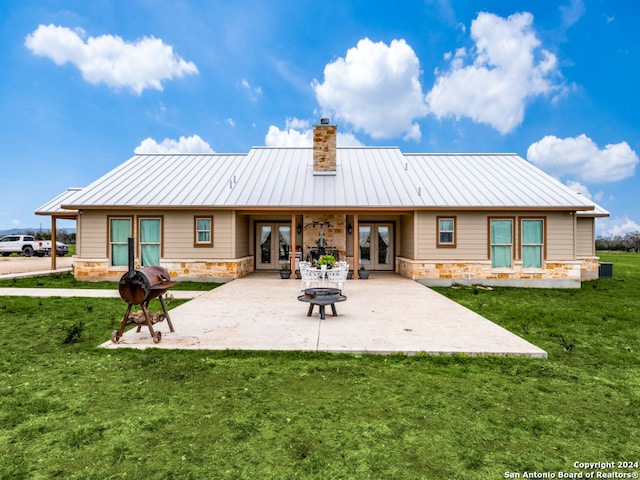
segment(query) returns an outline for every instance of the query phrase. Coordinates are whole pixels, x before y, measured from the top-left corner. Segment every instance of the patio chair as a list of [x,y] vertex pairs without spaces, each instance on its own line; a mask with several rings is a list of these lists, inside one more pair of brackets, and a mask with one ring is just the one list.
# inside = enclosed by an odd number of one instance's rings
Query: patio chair
[[343,292],[346,291],[346,285],[348,272],[349,268],[346,262],[341,261],[336,263],[333,267],[326,272],[327,276],[327,282],[328,286],[333,286],[339,289]]
[[305,289],[319,286],[322,279],[322,273],[317,269],[312,267],[310,262],[302,261],[300,263],[301,285],[301,290],[305,290]]

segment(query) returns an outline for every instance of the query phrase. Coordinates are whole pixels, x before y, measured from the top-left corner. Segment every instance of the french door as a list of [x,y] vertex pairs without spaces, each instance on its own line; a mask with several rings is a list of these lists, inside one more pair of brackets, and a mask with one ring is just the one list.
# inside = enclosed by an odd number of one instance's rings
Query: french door
[[358,226],[359,242],[359,265],[364,267],[368,270],[394,270],[393,223],[363,223]]
[[291,250],[291,228],[290,224],[285,224],[260,222],[256,224],[256,270],[277,270],[281,269],[283,264],[288,264]]

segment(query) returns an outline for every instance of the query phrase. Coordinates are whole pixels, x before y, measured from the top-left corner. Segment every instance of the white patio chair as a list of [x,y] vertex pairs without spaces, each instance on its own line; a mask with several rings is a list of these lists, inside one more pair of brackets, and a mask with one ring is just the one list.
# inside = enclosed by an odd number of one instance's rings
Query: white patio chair
[[347,277],[349,268],[347,262],[336,262],[332,269],[327,270],[327,282],[328,286],[333,286],[341,290],[341,292],[346,292],[346,287]]
[[301,290],[305,290],[305,289],[319,286],[322,279],[322,273],[317,269],[312,267],[310,262],[302,261],[304,262],[300,262],[301,286]]

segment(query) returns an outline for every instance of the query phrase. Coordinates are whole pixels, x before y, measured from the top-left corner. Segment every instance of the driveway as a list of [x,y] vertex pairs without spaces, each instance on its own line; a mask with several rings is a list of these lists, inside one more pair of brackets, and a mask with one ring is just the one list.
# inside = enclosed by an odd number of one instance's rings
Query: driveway
[[[15,274],[21,274],[37,272],[51,272],[51,258],[47,256],[43,257],[31,256],[33,257],[13,256],[0,256],[0,275]],[[56,258],[57,270],[70,269],[73,262],[73,257],[69,256]]]

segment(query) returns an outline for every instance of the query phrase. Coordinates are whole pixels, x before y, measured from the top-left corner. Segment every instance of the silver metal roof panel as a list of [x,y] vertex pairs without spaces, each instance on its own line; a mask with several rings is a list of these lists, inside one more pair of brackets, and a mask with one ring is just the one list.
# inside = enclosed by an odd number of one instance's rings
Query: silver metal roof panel
[[297,207],[394,208],[507,208],[589,210],[594,208],[594,203],[578,194],[515,154],[404,154],[396,147],[353,147],[337,149],[336,175],[313,175],[313,148],[286,148],[256,147],[246,154],[152,154],[136,155],[61,203],[71,208],[128,207],[142,208],[147,207],[292,208]]

